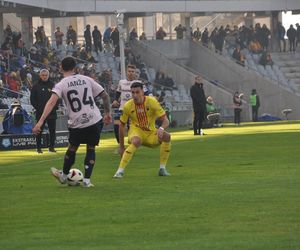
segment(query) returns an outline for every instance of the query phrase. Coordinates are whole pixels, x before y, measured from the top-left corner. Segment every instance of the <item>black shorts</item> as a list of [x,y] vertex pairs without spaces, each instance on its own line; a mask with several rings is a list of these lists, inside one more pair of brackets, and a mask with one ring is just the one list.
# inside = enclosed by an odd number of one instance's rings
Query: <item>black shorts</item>
[[85,128],[69,128],[69,141],[70,145],[79,147],[78,146],[81,144],[86,144],[91,146],[95,146],[99,144],[100,136],[103,126],[103,121],[101,120],[95,124]]

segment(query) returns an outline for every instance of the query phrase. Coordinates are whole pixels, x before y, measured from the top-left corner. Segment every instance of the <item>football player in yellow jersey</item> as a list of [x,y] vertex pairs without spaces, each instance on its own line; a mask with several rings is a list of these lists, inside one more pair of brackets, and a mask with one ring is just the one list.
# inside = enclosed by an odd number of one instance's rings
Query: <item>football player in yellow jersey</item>
[[[132,99],[127,102],[124,106],[122,116],[120,117],[119,138],[120,147],[119,151],[122,157],[117,171],[114,176],[114,178],[123,178],[125,168],[131,159],[135,152],[141,145],[149,147],[156,147],[160,145],[160,167],[158,175],[161,176],[170,176],[166,169],[166,164],[169,158],[171,143],[171,137],[169,133],[164,130],[169,126],[169,121],[162,107],[154,97],[146,96],[144,94],[142,82],[134,82],[131,86]],[[129,118],[131,123],[128,133],[129,146],[125,149],[124,143],[125,131],[125,127]],[[155,122],[158,118],[162,120],[162,125],[157,129],[155,126]]]

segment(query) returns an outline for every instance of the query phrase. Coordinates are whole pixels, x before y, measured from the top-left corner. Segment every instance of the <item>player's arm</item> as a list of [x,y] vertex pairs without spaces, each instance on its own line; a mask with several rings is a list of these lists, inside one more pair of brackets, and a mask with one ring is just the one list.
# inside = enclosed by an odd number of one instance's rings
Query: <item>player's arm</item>
[[169,120],[166,115],[164,115],[159,118],[162,122],[161,127],[160,125],[161,130],[164,130],[168,128],[169,126]]
[[101,97],[103,101],[104,113],[104,124],[107,125],[111,123],[112,122],[112,118],[110,110],[110,100],[109,96],[106,91],[104,91],[100,94],[100,98]]
[[57,95],[58,94],[53,93],[47,103],[44,109],[43,113],[41,117],[35,126],[32,131],[33,131],[34,134],[39,134],[41,130],[41,126],[42,126],[45,120],[48,116],[52,110],[55,106],[59,98]]
[[117,108],[115,107],[119,107],[120,103],[119,105],[119,99],[121,95],[121,91],[120,93],[117,89],[114,100],[112,104],[112,107]]
[[158,138],[162,140],[163,136],[165,132],[165,128],[166,130],[169,126],[169,120],[166,115],[164,115],[159,118],[162,122],[161,126],[158,128],[157,132]]

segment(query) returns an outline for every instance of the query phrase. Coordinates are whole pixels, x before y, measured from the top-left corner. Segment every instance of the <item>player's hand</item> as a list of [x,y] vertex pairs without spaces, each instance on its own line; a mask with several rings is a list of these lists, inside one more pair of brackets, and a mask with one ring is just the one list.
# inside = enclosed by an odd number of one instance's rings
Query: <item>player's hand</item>
[[164,130],[162,128],[158,128],[160,129],[157,129],[157,134],[159,139],[162,140],[164,134]]
[[33,134],[38,135],[41,131],[41,127],[42,125],[39,121],[32,130]]
[[118,108],[120,105],[120,103],[118,101],[114,100],[112,104],[113,109],[114,108]]
[[124,151],[125,153],[125,147],[120,145],[119,149],[119,153],[122,158]]
[[106,113],[108,114],[105,114],[103,119],[104,123],[104,125],[109,125],[112,121],[112,117],[110,113]]

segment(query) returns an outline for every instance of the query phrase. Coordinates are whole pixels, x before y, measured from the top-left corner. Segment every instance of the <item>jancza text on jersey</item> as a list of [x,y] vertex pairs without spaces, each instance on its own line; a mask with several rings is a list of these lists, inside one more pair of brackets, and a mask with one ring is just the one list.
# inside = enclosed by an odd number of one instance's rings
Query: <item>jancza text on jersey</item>
[[68,87],[78,86],[82,85],[86,85],[86,82],[83,80],[79,79],[77,80],[72,82],[68,82]]

